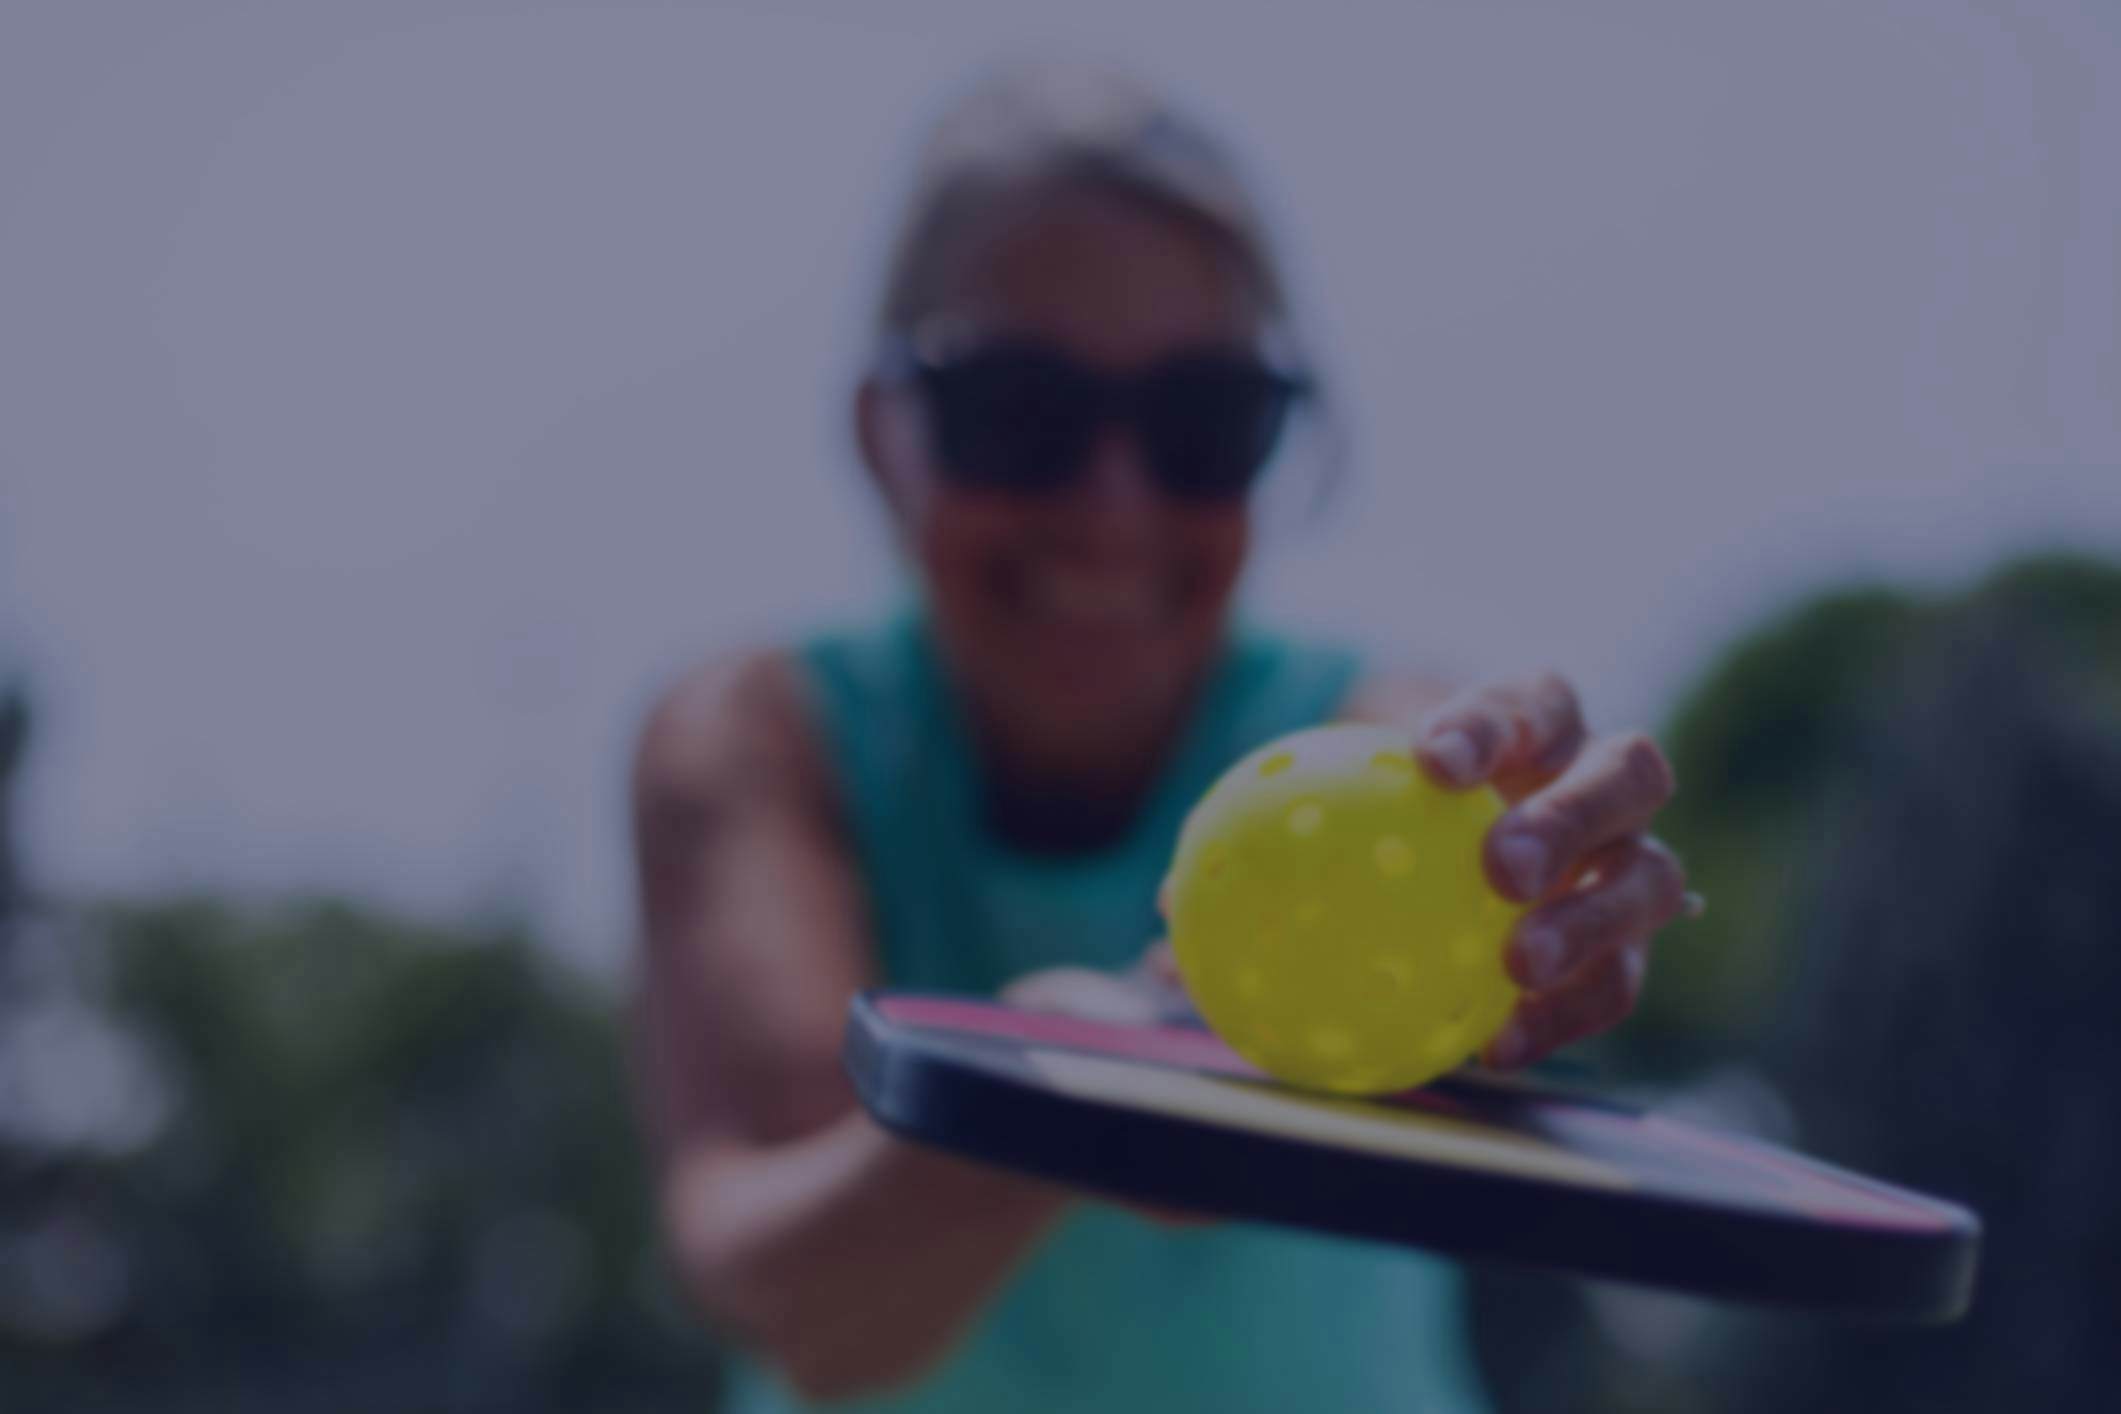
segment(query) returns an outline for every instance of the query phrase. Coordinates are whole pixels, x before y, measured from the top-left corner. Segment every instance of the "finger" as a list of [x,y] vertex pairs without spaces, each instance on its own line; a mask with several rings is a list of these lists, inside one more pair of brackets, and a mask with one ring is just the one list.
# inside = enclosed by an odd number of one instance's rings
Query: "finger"
[[1505,956],[1507,970],[1520,985],[1536,992],[1554,989],[1600,953],[1639,938],[1647,938],[1685,911],[1685,871],[1674,854],[1658,840],[1638,835],[1596,851],[1588,863],[1597,881],[1537,908],[1520,919]]
[[1460,790],[1490,780],[1511,797],[1532,790],[1562,771],[1582,747],[1586,732],[1577,695],[1564,679],[1550,672],[1525,681],[1481,688],[1458,694],[1424,719],[1416,734],[1415,755],[1436,783]]
[[1022,1009],[1120,1025],[1152,1026],[1162,1018],[1163,1005],[1155,989],[1087,968],[1056,968],[1034,973],[1003,988],[1002,1001]]
[[1550,993],[1528,994],[1484,1054],[1485,1063],[1497,1069],[1515,1069],[1535,1062],[1547,1054],[1611,1028],[1631,1013],[1640,995],[1648,959],[1648,939],[1640,939],[1600,954],[1564,986]]
[[1137,964],[1138,970],[1147,978],[1159,984],[1171,986],[1182,985],[1182,975],[1178,966],[1172,944],[1166,939],[1155,943],[1145,952]]
[[1506,751],[1491,773],[1491,782],[1506,799],[1514,801],[1524,798],[1561,775],[1583,750],[1589,736],[1577,694],[1564,678],[1550,671],[1527,681],[1517,690],[1518,728],[1514,751]]
[[1515,805],[1489,833],[1483,852],[1489,880],[1506,898],[1534,902],[1557,880],[1572,875],[1583,856],[1618,839],[1642,832],[1673,793],[1673,775],[1663,753],[1648,736],[1638,733],[1599,740],[1582,753],[1564,775],[1541,792]]
[[1144,953],[1131,970],[1133,978],[1153,997],[1156,1007],[1156,1023],[1166,1025],[1183,1025],[1199,1023],[1199,1014],[1187,990],[1171,944],[1168,940],[1160,940]]

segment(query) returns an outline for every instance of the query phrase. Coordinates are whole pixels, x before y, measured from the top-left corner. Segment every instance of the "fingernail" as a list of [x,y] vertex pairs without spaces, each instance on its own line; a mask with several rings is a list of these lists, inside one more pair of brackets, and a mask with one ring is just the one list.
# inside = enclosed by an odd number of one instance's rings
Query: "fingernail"
[[1690,891],[1684,894],[1682,902],[1682,911],[1685,917],[1692,919],[1701,918],[1706,913],[1707,905],[1705,897],[1697,892]]
[[1529,833],[1519,831],[1502,836],[1495,847],[1505,880],[1518,898],[1529,901],[1539,896],[1545,885],[1550,865],[1550,852],[1544,841]]
[[1549,926],[1535,925],[1522,931],[1516,941],[1514,949],[1519,962],[1519,972],[1524,984],[1535,990],[1544,988],[1553,982],[1560,963],[1563,944],[1558,932]]
[[1469,735],[1459,729],[1449,729],[1429,739],[1424,750],[1447,782],[1455,784],[1471,784],[1479,765],[1479,751]]
[[1514,1069],[1524,1064],[1529,1057],[1530,1043],[1522,1023],[1512,1018],[1497,1036],[1489,1048],[1490,1064],[1498,1069]]

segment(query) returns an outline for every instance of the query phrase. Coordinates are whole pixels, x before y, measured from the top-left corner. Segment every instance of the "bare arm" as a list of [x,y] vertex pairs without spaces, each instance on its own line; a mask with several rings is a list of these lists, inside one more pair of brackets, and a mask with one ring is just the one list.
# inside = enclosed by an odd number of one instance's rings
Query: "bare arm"
[[632,804],[647,945],[634,1035],[665,1231],[687,1291],[708,1316],[780,1368],[807,1397],[846,1397],[905,1381],[934,1362],[1065,1205],[1059,1190],[899,1143],[858,1110],[838,1060],[847,1001],[871,976],[873,949],[862,921],[861,895],[791,668],[778,657],[759,656],[707,668],[676,686],[652,713],[636,756]]

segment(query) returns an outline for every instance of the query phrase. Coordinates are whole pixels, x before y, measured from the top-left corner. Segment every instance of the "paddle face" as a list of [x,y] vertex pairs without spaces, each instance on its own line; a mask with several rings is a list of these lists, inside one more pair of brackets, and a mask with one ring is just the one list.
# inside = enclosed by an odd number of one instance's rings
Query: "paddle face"
[[861,1101],[880,1123],[907,1138],[1129,1200],[1702,1294],[1881,1318],[1929,1322],[1956,1320],[1969,1303],[1979,1244],[1979,1221],[1966,1209],[1862,1177],[1755,1140],[1687,1125],[1622,1105],[1501,1077],[1454,1076],[1417,1092],[1361,1101],[1293,1090],[1269,1079],[1206,1032],[1189,1027],[1115,1027],[953,997],[881,992],[855,1000],[845,1055]]

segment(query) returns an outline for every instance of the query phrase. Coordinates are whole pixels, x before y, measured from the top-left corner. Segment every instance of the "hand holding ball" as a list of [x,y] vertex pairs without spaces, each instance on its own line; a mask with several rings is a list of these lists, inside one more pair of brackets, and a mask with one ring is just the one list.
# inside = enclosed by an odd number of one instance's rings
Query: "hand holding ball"
[[1516,1005],[1518,992],[1503,966],[1504,943],[1521,909],[1492,892],[1480,867],[1483,838],[1503,809],[1492,790],[1446,791],[1420,774],[1401,734],[1361,725],[1335,725],[1298,732],[1262,747],[1233,766],[1195,807],[1182,830],[1169,882],[1171,941],[1186,987],[1203,1018],[1233,1049],[1274,1076],[1298,1085],[1346,1093],[1382,1093],[1415,1086],[1458,1066],[1490,1041]]

